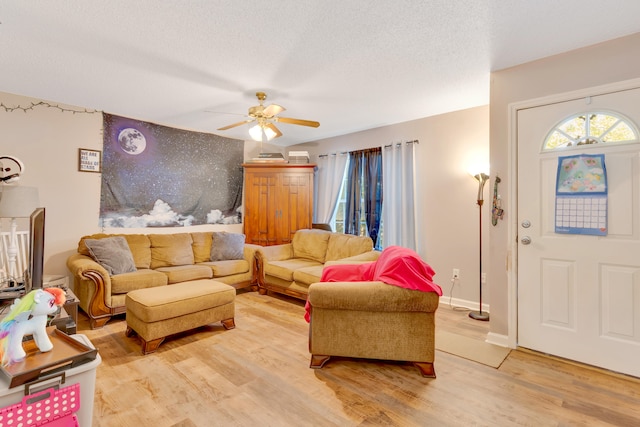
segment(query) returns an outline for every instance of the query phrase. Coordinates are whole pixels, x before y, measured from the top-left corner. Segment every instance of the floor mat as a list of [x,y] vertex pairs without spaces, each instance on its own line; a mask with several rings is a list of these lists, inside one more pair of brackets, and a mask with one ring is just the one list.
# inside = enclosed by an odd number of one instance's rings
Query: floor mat
[[435,344],[436,349],[451,354],[489,366],[494,368],[498,368],[509,354],[511,349],[499,346],[475,339],[464,336],[443,331],[436,331]]

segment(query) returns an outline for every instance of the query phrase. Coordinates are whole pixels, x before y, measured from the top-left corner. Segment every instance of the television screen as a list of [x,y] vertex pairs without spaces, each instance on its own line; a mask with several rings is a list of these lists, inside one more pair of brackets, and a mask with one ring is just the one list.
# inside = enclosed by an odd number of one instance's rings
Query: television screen
[[28,277],[26,281],[26,291],[28,292],[33,289],[39,289],[43,287],[43,274],[44,252],[45,228],[45,208],[41,207],[34,210],[30,217],[30,235],[29,258]]

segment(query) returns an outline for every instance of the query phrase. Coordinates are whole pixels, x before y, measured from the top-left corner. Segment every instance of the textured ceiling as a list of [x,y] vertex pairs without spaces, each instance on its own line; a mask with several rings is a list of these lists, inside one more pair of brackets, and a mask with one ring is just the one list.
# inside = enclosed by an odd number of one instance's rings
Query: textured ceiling
[[4,0],[0,5],[0,91],[105,111],[111,113],[180,128],[216,133],[233,138],[248,139],[247,125],[221,133],[215,129],[242,120],[249,106],[256,105],[255,91],[267,91],[267,104],[274,102],[288,109],[279,115],[320,121],[319,129],[278,123],[284,135],[273,142],[283,146],[330,137],[489,103],[489,72],[640,31],[640,3],[636,0],[421,0],[365,1],[323,0],[234,1],[212,0],[114,0],[101,2],[76,0]]

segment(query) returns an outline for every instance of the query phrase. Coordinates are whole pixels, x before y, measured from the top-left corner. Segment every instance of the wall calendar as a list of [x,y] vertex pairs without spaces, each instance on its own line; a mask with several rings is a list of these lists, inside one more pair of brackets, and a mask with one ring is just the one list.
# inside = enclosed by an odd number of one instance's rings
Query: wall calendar
[[604,154],[592,155],[581,154],[571,156],[559,157],[556,182],[555,233],[594,235],[607,235],[607,205],[608,197],[607,178]]

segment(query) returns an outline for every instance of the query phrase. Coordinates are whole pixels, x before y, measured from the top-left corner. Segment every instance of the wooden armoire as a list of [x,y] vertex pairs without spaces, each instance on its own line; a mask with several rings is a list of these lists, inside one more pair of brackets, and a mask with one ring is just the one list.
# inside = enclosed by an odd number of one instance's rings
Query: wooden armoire
[[248,163],[243,165],[244,171],[244,231],[247,243],[258,244],[263,246],[290,243],[293,235],[298,229],[312,228],[314,178],[315,164],[290,164]]

